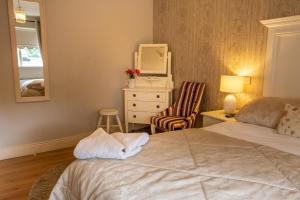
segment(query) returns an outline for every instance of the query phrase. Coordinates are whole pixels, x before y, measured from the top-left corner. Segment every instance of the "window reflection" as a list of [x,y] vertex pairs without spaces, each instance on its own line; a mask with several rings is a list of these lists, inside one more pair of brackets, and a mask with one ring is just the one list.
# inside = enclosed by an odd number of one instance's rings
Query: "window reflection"
[[14,6],[16,10],[20,6],[26,16],[25,21],[20,22],[16,21],[15,29],[16,33],[16,46],[18,63],[19,73],[19,77],[21,96],[25,97],[44,96],[45,94],[44,78],[43,67],[44,66],[42,57],[41,48],[42,48],[41,41],[40,18],[40,14],[39,3],[30,1],[22,0],[18,2],[14,1]]

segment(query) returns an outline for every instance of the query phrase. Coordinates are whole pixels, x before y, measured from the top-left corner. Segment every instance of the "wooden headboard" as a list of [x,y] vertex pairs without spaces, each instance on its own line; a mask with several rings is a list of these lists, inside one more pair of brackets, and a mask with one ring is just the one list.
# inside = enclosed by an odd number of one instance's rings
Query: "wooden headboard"
[[300,98],[300,15],[296,16],[282,18],[261,21],[268,29],[268,39],[266,61],[266,66],[264,78],[264,90],[263,95],[268,96],[288,98]]

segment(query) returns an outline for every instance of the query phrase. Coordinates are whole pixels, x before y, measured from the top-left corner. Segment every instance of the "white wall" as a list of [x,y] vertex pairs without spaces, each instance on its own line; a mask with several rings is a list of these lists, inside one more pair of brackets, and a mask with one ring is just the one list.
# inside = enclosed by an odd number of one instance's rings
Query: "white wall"
[[153,42],[153,4],[152,0],[63,0],[54,0],[46,1],[47,34],[50,80],[51,101],[34,103],[15,103],[12,68],[9,30],[6,0],[0,0],[0,102],[0,148],[13,145],[29,143],[67,136],[93,130],[96,124],[97,116],[97,109],[103,107],[116,107],[123,113],[122,93],[121,89],[126,85],[125,67],[131,67],[133,63],[133,53],[139,43]]

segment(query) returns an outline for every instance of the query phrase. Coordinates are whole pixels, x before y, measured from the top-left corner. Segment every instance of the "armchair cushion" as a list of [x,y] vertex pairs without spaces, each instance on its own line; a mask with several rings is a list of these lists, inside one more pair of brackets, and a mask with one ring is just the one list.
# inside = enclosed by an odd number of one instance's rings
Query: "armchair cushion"
[[182,129],[186,128],[188,124],[185,119],[185,117],[181,117],[167,116],[153,116],[151,119],[151,124],[153,124],[157,127],[162,128],[166,130],[173,131],[177,129]]

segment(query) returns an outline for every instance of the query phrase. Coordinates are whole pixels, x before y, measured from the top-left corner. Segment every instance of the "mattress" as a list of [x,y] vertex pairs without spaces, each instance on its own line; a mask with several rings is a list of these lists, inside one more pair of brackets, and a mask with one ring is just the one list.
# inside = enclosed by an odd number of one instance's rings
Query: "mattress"
[[162,199],[233,200],[300,200],[300,156],[267,146],[231,137],[203,129],[190,129],[181,131],[171,132],[151,136],[149,142],[139,154],[129,159],[121,161],[105,159],[83,160],[76,160],[67,168],[59,179],[51,194],[50,199],[107,199],[111,200]]

